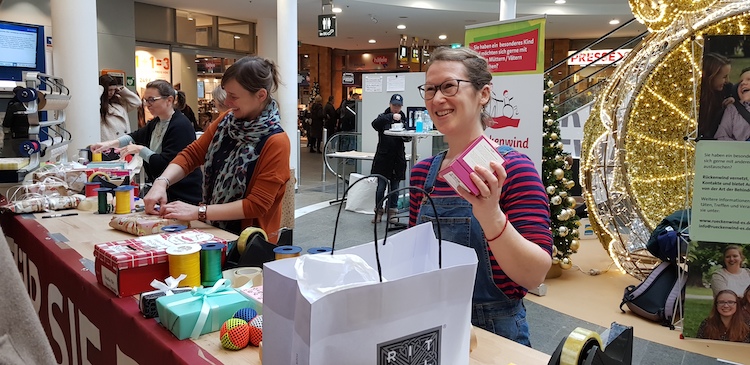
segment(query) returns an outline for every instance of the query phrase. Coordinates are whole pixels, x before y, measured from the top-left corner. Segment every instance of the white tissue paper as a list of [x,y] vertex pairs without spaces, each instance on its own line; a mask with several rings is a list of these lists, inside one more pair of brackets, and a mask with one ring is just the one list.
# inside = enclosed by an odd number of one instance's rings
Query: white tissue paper
[[298,258],[295,264],[295,269],[300,292],[309,302],[313,303],[327,294],[350,288],[378,283],[379,279],[378,272],[364,261],[361,257],[350,254],[319,254],[315,255],[304,255]]

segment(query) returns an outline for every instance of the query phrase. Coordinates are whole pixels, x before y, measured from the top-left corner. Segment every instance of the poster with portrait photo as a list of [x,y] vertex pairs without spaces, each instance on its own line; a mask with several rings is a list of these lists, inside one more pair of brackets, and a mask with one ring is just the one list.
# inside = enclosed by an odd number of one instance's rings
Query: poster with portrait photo
[[691,241],[688,252],[689,261],[683,321],[683,336],[693,338],[747,343],[750,350],[750,271],[747,258],[750,257],[750,245],[729,244],[725,243]]
[[[746,80],[745,87],[738,89],[743,79],[743,70],[750,70],[750,36],[742,35],[733,35],[729,36],[707,36],[704,41],[700,92],[697,136],[698,140],[739,140],[746,141],[750,136],[750,128],[742,128],[736,125],[740,122],[750,125],[750,113],[740,113],[736,107],[742,106],[743,101],[750,103],[750,71],[745,74]],[[724,119],[724,126],[719,127]]]

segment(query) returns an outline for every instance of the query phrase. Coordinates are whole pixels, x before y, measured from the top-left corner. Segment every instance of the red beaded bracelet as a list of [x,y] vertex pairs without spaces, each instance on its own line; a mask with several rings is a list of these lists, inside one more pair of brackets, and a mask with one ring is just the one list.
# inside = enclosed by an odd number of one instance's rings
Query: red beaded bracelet
[[489,242],[496,240],[502,236],[508,225],[509,220],[507,215],[505,215],[506,221],[502,229],[498,235],[491,239],[487,239],[485,235],[485,237],[488,243]]

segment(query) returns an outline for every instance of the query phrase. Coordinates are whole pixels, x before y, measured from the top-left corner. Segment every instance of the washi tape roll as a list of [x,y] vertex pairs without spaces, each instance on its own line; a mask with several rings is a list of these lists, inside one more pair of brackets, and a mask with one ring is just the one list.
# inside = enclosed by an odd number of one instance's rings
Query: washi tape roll
[[233,270],[231,274],[232,279],[232,287],[238,288],[243,286],[249,283],[253,284],[250,286],[260,286],[263,284],[262,279],[262,269],[255,267],[244,267]]
[[167,248],[168,259],[170,276],[177,277],[182,274],[186,274],[186,278],[181,281],[182,285],[191,287],[200,286],[201,281],[200,268],[200,256],[201,246],[197,244],[181,244]]
[[578,327],[569,335],[564,343],[560,359],[560,365],[578,365],[582,355],[584,355],[595,345],[602,349],[602,341],[598,333],[579,327]]
[[277,260],[288,258],[297,257],[301,255],[302,248],[297,246],[292,246],[286,245],[288,246],[281,246],[274,248],[275,258]]
[[246,246],[250,238],[253,234],[258,233],[262,235],[265,240],[269,239],[267,235],[261,228],[253,227],[247,227],[242,231],[237,240],[237,248],[240,255],[244,253]]
[[163,227],[162,226],[162,231],[167,232],[178,232],[187,229],[187,226],[183,225],[167,225]]
[[330,247],[314,247],[309,249],[308,249],[307,253],[310,254],[314,254],[330,252],[332,251],[332,248]]
[[218,280],[222,278],[221,261],[221,256],[223,244],[215,243],[206,243],[201,244],[200,259],[201,284],[206,287],[214,285]]

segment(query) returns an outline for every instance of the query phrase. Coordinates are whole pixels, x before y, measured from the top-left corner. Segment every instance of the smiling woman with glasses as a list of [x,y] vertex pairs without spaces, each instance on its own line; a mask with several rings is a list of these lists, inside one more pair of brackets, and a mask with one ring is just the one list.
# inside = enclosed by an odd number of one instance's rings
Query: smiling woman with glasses
[[[143,158],[147,183],[154,183],[177,154],[196,139],[192,122],[179,110],[185,103],[185,92],[175,90],[170,83],[164,80],[156,80],[148,83],[142,99],[144,105],[154,117],[142,128],[118,138],[95,144],[91,146],[92,152],[102,152],[116,147],[121,157],[136,154]],[[201,192],[202,174],[200,170],[195,170],[181,181],[172,185],[168,191],[168,201],[183,201],[195,204],[201,201]]]
[[750,319],[746,318],[738,306],[739,299],[733,290],[722,290],[715,296],[710,314],[699,326],[696,336],[697,338],[717,340],[750,343]]
[[428,191],[438,209],[437,218],[421,193],[411,192],[409,224],[414,225],[428,221],[439,220],[444,238],[474,248],[479,260],[472,301],[472,324],[530,347],[529,332],[523,300],[528,288],[535,288],[543,281],[551,263],[552,241],[547,194],[533,162],[526,156],[506,146],[497,148],[505,162],[491,164],[492,170],[477,167],[471,177],[481,191],[476,197],[466,190],[454,191],[440,173],[474,141],[481,136],[492,119],[485,109],[490,100],[492,77],[486,60],[475,51],[465,48],[454,49],[438,48],[431,56],[424,84],[418,87],[434,125],[444,136],[448,150],[419,162],[412,168],[410,184]]

